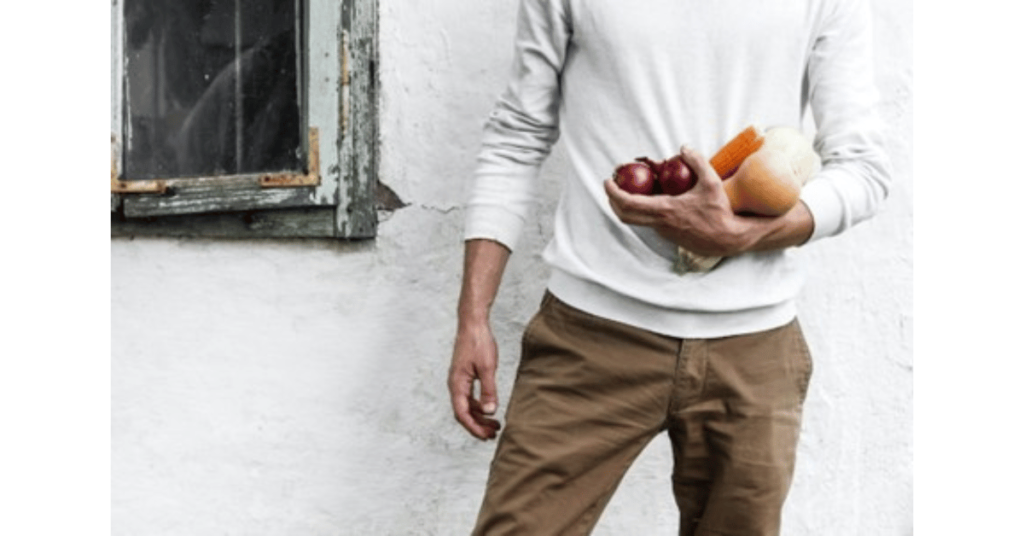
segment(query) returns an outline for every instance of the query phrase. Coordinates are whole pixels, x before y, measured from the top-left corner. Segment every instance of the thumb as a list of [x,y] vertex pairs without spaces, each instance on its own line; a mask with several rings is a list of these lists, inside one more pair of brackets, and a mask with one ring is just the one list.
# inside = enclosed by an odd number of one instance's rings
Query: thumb
[[694,188],[709,189],[721,189],[722,179],[711,165],[708,159],[703,156],[702,154],[688,146],[684,146],[680,148],[680,154],[683,160],[698,177]]
[[480,399],[482,412],[488,415],[492,415],[496,412],[498,405],[497,392],[494,369],[483,371],[480,375],[481,397]]

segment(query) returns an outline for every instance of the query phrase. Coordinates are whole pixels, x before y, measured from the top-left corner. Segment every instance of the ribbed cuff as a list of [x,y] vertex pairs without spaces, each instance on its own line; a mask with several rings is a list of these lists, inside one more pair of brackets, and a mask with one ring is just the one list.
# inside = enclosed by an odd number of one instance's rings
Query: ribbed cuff
[[841,226],[841,217],[843,210],[841,198],[834,188],[825,180],[816,179],[809,182],[802,189],[800,198],[808,208],[814,220],[814,229],[807,243],[811,243],[822,238],[832,236],[838,232]]
[[464,240],[479,239],[489,239],[500,243],[512,251],[515,247],[522,232],[525,222],[522,217],[501,207],[482,205],[469,205],[466,209]]

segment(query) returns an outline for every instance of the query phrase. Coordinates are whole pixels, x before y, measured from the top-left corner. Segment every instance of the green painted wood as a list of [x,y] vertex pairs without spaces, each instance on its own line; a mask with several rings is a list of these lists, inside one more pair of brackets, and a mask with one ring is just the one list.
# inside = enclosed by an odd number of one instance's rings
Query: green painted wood
[[228,238],[335,238],[335,207],[330,207],[310,208],[247,211],[224,213],[194,214],[145,218],[125,218],[119,214],[111,214],[111,237],[159,236],[185,238],[195,237]]
[[146,217],[230,211],[302,207],[334,204],[331,199],[316,200],[312,187],[278,188],[264,188],[259,185],[258,176],[236,176],[194,180],[171,181],[166,194],[127,194],[122,196],[123,213],[127,217]]
[[345,0],[342,4],[342,34],[347,56],[349,74],[347,91],[342,91],[342,107],[349,115],[343,122],[346,128],[341,142],[339,159],[343,164],[343,187],[340,192],[337,225],[339,236],[349,238],[371,237],[376,234],[378,221],[375,206],[379,154],[378,113],[378,0]]

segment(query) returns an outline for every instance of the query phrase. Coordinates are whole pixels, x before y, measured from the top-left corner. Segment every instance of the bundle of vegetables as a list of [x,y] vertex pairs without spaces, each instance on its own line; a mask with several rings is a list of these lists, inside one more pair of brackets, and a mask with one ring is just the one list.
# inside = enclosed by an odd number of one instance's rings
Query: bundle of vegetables
[[[786,214],[799,200],[800,189],[820,168],[821,162],[810,143],[798,130],[787,127],[776,127],[763,131],[755,126],[749,126],[726,144],[708,161],[724,182],[723,187],[734,212],[774,217]],[[678,195],[690,189],[697,178],[678,155],[660,163],[643,158],[618,167],[615,172],[615,182],[629,192],[649,195],[661,193]],[[701,256],[680,248],[675,270],[681,273],[696,271],[705,272],[716,266],[723,258]]]

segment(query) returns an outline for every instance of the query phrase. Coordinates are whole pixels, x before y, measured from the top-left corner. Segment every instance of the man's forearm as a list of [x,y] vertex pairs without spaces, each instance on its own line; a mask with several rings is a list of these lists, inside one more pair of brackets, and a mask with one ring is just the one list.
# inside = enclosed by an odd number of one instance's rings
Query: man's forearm
[[749,251],[767,251],[787,248],[804,244],[812,235],[814,228],[814,220],[809,210],[803,202],[799,202],[790,211],[781,216],[769,218],[765,217],[744,217],[745,223],[749,225],[750,239],[750,245],[745,249]]
[[511,251],[496,241],[481,239],[474,239],[465,241],[463,277],[458,309],[459,324],[486,321],[495,298]]
[[[448,380],[448,386],[456,419],[474,436],[482,440],[493,439],[501,425],[492,415],[496,412],[498,405],[496,378],[498,351],[489,323],[489,312],[495,298],[510,251],[497,241],[474,239],[465,242],[464,270],[458,309],[458,326]],[[479,385],[479,399],[474,394],[474,385]]]

